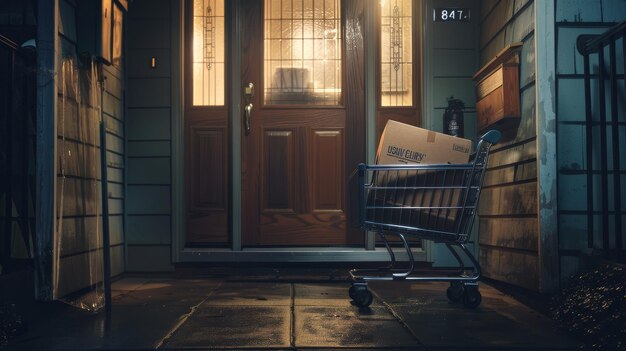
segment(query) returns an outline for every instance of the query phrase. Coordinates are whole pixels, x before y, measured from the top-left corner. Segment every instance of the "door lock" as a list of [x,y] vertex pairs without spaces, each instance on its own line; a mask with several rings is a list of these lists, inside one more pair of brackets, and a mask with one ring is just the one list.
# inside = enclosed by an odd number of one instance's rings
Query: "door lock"
[[252,100],[254,96],[254,83],[250,83],[244,87],[244,97],[246,101],[246,104],[244,108],[244,123],[245,135],[249,135],[251,131],[252,108],[253,108]]
[[250,102],[249,100],[253,98],[254,96],[254,84],[252,83],[248,83],[248,86],[245,86],[244,89],[244,96],[248,101],[246,102]]

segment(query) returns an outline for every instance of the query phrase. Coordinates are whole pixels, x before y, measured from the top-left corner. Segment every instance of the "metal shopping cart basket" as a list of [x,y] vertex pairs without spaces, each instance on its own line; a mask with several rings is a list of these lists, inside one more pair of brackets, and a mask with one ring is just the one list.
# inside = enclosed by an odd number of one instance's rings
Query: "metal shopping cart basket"
[[[478,204],[489,153],[491,146],[499,141],[501,133],[492,129],[481,137],[476,150],[468,164],[392,165],[370,165],[360,164],[358,170],[359,224],[364,229],[374,231],[380,236],[390,256],[391,262],[388,267],[373,269],[354,269],[349,272],[352,280],[349,294],[356,306],[363,307],[368,306],[372,303],[373,297],[367,286],[369,281],[390,281],[394,280],[421,281],[444,281],[450,283],[447,294],[448,299],[454,302],[462,302],[467,308],[475,308],[481,303],[481,296],[477,286],[480,273],[479,263],[466,246],[478,208]],[[446,274],[428,275],[414,271],[414,260],[411,249],[407,241],[406,236],[435,241],[446,245],[459,264],[459,269]],[[409,260],[407,269],[396,268],[396,259],[387,239],[389,235],[398,236],[405,249]],[[465,268],[458,249],[468,257],[473,266],[470,270]]]

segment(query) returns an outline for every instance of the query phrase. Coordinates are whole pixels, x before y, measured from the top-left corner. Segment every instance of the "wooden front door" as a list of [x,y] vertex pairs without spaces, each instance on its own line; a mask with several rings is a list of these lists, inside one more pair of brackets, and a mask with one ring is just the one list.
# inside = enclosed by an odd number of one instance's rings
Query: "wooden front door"
[[[349,206],[347,185],[350,172],[364,157],[363,66],[362,60],[363,38],[359,21],[363,14],[363,7],[357,1],[323,0],[258,0],[239,2],[240,7],[242,67],[241,87],[242,97],[242,197],[243,223],[242,242],[244,246],[319,246],[363,243],[362,233],[348,227]],[[254,87],[254,94],[244,90],[251,82]],[[245,111],[250,103],[251,112],[248,116]],[[345,29],[347,22],[352,30]]]

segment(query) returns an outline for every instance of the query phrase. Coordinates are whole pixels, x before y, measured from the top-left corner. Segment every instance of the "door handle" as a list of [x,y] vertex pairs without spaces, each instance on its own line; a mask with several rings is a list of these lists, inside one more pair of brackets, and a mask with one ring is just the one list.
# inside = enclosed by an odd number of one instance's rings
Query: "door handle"
[[248,103],[244,108],[244,119],[245,135],[249,135],[251,131],[251,122],[253,105],[252,103]]

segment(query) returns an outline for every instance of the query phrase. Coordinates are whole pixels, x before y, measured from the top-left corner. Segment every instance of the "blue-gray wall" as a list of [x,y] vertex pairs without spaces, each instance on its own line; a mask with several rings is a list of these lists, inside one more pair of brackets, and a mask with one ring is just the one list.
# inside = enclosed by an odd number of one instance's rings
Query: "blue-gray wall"
[[[476,140],[477,134],[476,128],[475,97],[474,82],[471,77],[480,69],[478,48],[479,40],[479,31],[481,6],[479,0],[430,0],[427,4],[423,17],[424,41],[423,53],[424,61],[423,75],[424,107],[424,115],[422,119],[422,127],[443,133],[443,115],[447,106],[447,98],[451,96],[460,99],[465,103],[466,109],[464,116],[465,138]],[[471,22],[433,22],[433,10],[439,7],[457,7],[470,9]],[[428,258],[436,266],[453,266],[458,263],[443,245],[432,245],[427,242]],[[469,247],[475,251],[474,243],[476,235],[470,241]]]
[[[128,59],[127,146],[127,186],[128,192],[126,200],[127,212],[127,271],[169,271],[173,269],[171,262],[171,242],[172,238],[171,217],[171,78],[171,0],[136,0],[130,5],[129,17],[127,55]],[[151,57],[156,58],[156,68],[150,68]]]
[[[586,157],[585,106],[583,74],[583,57],[576,51],[576,38],[582,34],[601,34],[617,22],[626,21],[626,2],[622,0],[554,0],[556,5],[556,27],[557,43],[556,62],[557,78],[556,93],[557,97],[558,191],[559,215],[558,214],[561,280],[565,280],[584,266],[587,258],[595,253],[602,244],[602,228],[600,215],[594,215],[594,244],[592,249],[587,246],[587,211]],[[618,78],[618,92],[621,97],[618,110],[620,123],[621,157],[620,164],[622,171],[621,177],[622,193],[612,190],[612,181],[609,182],[609,194],[621,195],[622,207],[622,223],[626,223],[626,212],[624,212],[626,201],[626,176],[624,172],[626,165],[626,139],[624,125],[626,118],[624,83],[623,77]],[[594,207],[596,211],[600,208],[601,200],[600,175],[599,126],[595,126],[593,137],[595,139],[593,156],[594,182]],[[621,39],[617,44],[618,61],[617,66],[618,74],[622,74],[624,69],[622,50],[623,43]],[[591,55],[593,73],[598,73],[598,62],[597,55]],[[598,98],[594,97],[592,104],[596,121],[598,114]],[[609,154],[609,178],[612,178],[612,155]],[[613,233],[614,214],[611,212],[609,231]],[[598,83],[592,82],[592,89],[597,95]],[[607,120],[611,121],[610,114],[610,106],[607,102]],[[606,128],[611,143],[610,128]],[[608,96],[610,87],[607,83],[606,90]],[[608,49],[606,59],[608,73]]]

